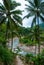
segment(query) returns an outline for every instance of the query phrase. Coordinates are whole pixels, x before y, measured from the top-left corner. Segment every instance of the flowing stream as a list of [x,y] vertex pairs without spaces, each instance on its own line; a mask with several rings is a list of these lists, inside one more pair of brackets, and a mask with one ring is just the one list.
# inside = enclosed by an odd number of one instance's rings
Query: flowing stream
[[[28,46],[22,45],[22,47],[19,43],[19,37],[18,39],[17,37],[13,39],[13,51],[18,48],[16,47],[19,47],[20,48],[21,52],[20,50],[19,54],[23,54],[24,55],[28,53],[26,52],[30,53],[35,54],[35,46],[31,46],[27,47]],[[9,42],[9,48],[11,48],[11,39]],[[38,47],[37,45],[36,51],[38,52]],[[43,47],[44,46],[41,46],[41,50]],[[20,46],[19,46],[19,45],[20,45]]]
[[13,40],[13,48],[17,48],[17,47],[19,44],[19,40],[20,39],[16,38]]

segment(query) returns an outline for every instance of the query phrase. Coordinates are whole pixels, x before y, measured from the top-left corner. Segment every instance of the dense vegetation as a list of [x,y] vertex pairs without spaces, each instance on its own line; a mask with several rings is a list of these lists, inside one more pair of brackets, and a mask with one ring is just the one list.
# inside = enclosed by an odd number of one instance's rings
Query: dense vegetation
[[30,65],[28,64],[33,65],[44,65],[44,49],[40,54],[36,55],[31,54],[29,53],[24,56],[20,56],[21,60],[23,60],[23,61],[25,65]]
[[3,47],[4,46],[0,46],[0,60],[4,65],[8,65],[8,64],[12,65],[13,63],[14,58],[16,57],[14,53],[13,53],[9,50],[8,49]]
[[[21,60],[23,58],[23,60],[26,64],[30,65],[28,64],[32,65],[30,64],[37,65],[44,65],[44,49],[40,54],[40,48],[41,42],[44,42],[44,23],[39,24],[40,20],[43,22],[44,22],[44,2],[41,1],[43,0],[32,0],[34,1],[30,0],[25,0],[30,4],[26,4],[27,15],[22,19],[27,18],[28,18],[32,16],[34,16],[31,27],[30,28],[26,28],[21,26],[22,25],[22,21],[21,14],[22,16],[22,11],[17,9],[16,8],[22,4],[15,2],[17,1],[9,0],[3,0],[3,4],[0,3],[0,62],[4,65],[11,65],[15,63],[14,61],[16,58],[17,53],[16,55],[16,53],[12,52],[13,46],[13,38],[16,36],[18,36],[20,40],[20,42],[28,46],[30,45],[32,45],[30,46],[35,45],[35,49],[36,49],[36,45],[38,45],[38,54],[37,55],[35,54],[36,55],[30,54],[26,54],[25,57],[23,57],[21,55]],[[10,38],[12,42],[11,43],[11,49],[8,49],[7,43],[9,40]]]
[[[11,65],[15,64],[16,55],[13,51],[12,53],[13,43],[13,38],[16,34],[17,36],[17,29],[20,23],[21,26],[22,24],[22,18],[19,16],[22,15],[22,11],[17,9],[16,11],[16,7],[21,5],[22,4],[15,2],[17,1],[7,0],[3,0],[3,4],[0,3],[0,63],[1,61],[3,65]],[[7,43],[9,40],[10,37],[12,41],[11,48],[12,49],[8,49]],[[14,32],[15,34],[13,37]],[[14,62],[13,63],[13,61],[14,61]]]

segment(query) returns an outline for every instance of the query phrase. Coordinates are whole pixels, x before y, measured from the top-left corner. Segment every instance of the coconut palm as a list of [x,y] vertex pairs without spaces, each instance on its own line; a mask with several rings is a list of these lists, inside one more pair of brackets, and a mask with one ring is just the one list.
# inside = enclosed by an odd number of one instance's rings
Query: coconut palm
[[[38,51],[40,54],[40,37],[39,32],[40,34],[39,29],[39,21],[42,20],[43,22],[44,20],[43,16],[44,14],[44,10],[43,12],[44,9],[42,11],[42,8],[44,8],[44,4],[42,1],[43,0],[24,0],[28,2],[28,4],[26,4],[26,9],[28,13],[25,17],[23,18],[27,17],[26,18],[32,17],[30,16],[33,16],[33,19],[31,27],[35,26],[35,28],[38,23],[38,29],[36,30],[36,34],[38,32],[38,36],[37,38],[35,37],[38,42]],[[40,19],[40,20],[39,20],[39,19]],[[36,36],[37,36],[37,35],[36,35]]]
[[[29,35],[29,37],[32,42],[32,45],[34,43],[35,46],[35,54],[36,54],[37,42],[38,42],[37,39],[38,39],[38,31],[37,30],[38,29],[38,25],[36,25],[34,28],[32,28]],[[40,39],[42,39],[41,33],[42,34],[42,31],[41,28],[39,30],[40,33],[39,33],[40,34]],[[40,40],[40,41],[42,41]]]
[[[22,22],[22,19],[20,15],[22,15],[22,11],[16,8],[22,4],[15,2],[17,1],[7,0],[3,0],[3,4],[0,3],[0,25],[4,23],[6,24],[6,38],[7,36],[8,29],[9,31],[12,27],[12,30],[14,25],[14,29],[17,30],[17,27],[22,24],[21,20]],[[10,30],[9,32],[11,32]]]

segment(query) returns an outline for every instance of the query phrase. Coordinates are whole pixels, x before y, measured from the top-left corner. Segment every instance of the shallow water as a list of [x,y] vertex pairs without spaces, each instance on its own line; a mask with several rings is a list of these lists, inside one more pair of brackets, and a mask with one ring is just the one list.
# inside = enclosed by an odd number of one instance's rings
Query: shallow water
[[14,39],[13,42],[13,48],[17,48],[19,44],[19,39],[17,38],[18,39]]

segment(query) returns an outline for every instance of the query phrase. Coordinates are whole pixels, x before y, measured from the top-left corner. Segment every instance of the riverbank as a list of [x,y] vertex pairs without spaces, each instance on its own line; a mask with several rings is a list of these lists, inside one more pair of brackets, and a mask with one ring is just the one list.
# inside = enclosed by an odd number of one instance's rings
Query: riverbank
[[[38,45],[36,46],[26,46],[23,44],[19,44],[19,48],[23,48],[21,49],[24,50],[26,52],[28,52],[35,53],[35,49],[36,49],[36,53],[38,53]],[[43,48],[44,50],[44,46],[42,45],[40,45],[40,50],[41,52]]]
[[[13,46],[15,46],[15,47],[13,47],[13,50],[16,46],[22,49],[23,51],[25,51],[25,52],[31,52],[31,53],[35,53],[35,50],[36,50],[36,53],[38,53],[38,45],[35,46],[27,46],[26,45],[18,42],[17,42],[17,40],[19,40],[19,38],[18,37],[15,37],[13,38],[14,42],[16,40],[16,42],[15,43],[13,43]],[[11,48],[11,39],[9,39],[9,43],[8,44],[10,49]],[[44,48],[44,45],[40,45],[40,51],[42,51],[42,49]],[[16,44],[15,43],[16,43]]]

